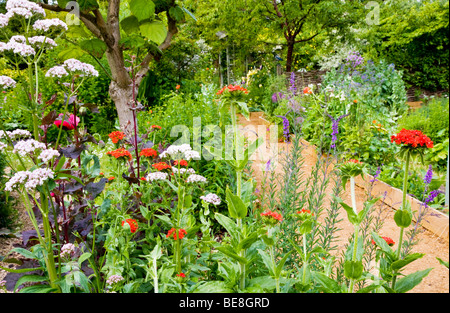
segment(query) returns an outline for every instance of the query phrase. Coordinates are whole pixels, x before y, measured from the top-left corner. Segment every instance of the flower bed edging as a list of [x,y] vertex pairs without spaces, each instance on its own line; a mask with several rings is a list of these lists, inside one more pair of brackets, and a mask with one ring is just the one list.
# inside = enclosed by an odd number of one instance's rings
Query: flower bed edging
[[[449,216],[433,208],[428,208],[428,214],[423,218],[421,223],[423,227],[432,232],[438,237],[443,239],[447,242],[449,242]],[[396,210],[400,208],[402,203],[402,198],[403,192],[399,189],[391,186],[382,181],[378,180],[373,184],[372,195],[381,195],[387,193],[384,203]],[[366,189],[367,182],[374,179],[372,175],[364,174],[364,181],[359,175],[355,180],[357,186]],[[408,195],[407,194],[407,199],[410,203],[413,211],[419,211],[419,209],[424,209],[422,202]],[[386,203],[388,198],[392,203]]]

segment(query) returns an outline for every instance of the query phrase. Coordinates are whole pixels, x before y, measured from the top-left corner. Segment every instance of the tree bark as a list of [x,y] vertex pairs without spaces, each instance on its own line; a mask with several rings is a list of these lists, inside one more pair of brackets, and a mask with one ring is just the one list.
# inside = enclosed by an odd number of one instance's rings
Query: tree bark
[[288,51],[287,49],[286,66],[286,72],[292,72],[293,53],[294,51],[295,40],[288,40],[287,43]]

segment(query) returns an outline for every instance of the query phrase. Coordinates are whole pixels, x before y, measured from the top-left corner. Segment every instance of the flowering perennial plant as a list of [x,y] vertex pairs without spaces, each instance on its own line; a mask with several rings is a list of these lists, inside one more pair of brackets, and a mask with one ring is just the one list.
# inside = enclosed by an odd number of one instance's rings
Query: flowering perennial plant
[[283,218],[281,214],[277,212],[267,209],[267,210],[259,215],[263,217],[264,222],[270,225],[274,225],[283,220]]
[[183,239],[186,234],[187,234],[186,230],[182,229],[179,229],[178,232],[175,228],[171,228],[168,232],[166,236],[166,238],[174,237],[173,238],[174,240]]
[[433,148],[433,141],[419,130],[410,130],[402,129],[398,134],[391,136],[391,142],[395,142],[398,145],[402,145],[414,148],[421,147]]
[[160,171],[171,168],[172,167],[168,164],[164,162],[158,162],[160,163],[156,163],[152,165],[152,167],[158,170],[159,171]]
[[119,160],[120,159],[128,159],[128,161],[132,161],[132,157],[131,153],[127,150],[123,148],[118,148],[120,149],[115,149],[117,150],[107,152],[107,155],[113,156],[115,158]]
[[158,172],[152,172],[154,173],[150,173],[146,176],[146,180],[151,182],[156,181],[163,180],[167,180],[169,176],[168,173]]
[[122,222],[122,227],[127,224],[127,227],[129,227],[131,233],[135,233],[136,232],[138,228],[138,224],[136,220],[134,219],[127,219],[123,221]]
[[125,134],[123,132],[119,131],[115,131],[111,133],[108,136],[114,144],[117,144],[119,141],[124,139],[125,138]]
[[156,158],[158,154],[157,151],[151,148],[146,148],[141,150],[140,155],[141,156],[149,158]]
[[249,92],[247,89],[242,87],[238,85],[227,85],[229,86],[225,86],[217,92],[217,95],[221,95],[225,93],[226,92],[231,92],[229,93],[236,92],[242,92],[246,94],[250,93]]
[[31,191],[35,189],[39,186],[42,186],[46,181],[55,177],[54,173],[51,169],[43,168],[39,168],[32,171],[20,171],[15,174],[5,185],[5,190],[10,191],[14,189],[19,189],[23,185],[27,191]]

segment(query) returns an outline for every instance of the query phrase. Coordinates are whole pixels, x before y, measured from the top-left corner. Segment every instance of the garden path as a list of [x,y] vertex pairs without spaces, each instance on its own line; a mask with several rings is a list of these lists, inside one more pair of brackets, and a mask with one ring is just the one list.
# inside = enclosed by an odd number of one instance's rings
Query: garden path
[[[433,268],[429,275],[420,284],[410,291],[412,293],[449,293],[449,270],[437,261],[437,257],[448,262],[449,254],[449,242],[422,227],[416,238],[419,242],[413,248],[413,252],[421,253],[425,253],[424,257],[408,265],[403,273],[407,274],[418,271]],[[393,218],[395,211],[390,205],[389,199],[385,199],[386,204],[377,203],[377,213],[379,210],[384,221],[381,231],[379,232],[380,236],[385,236],[390,237],[398,243],[399,229],[396,225]],[[309,143],[304,141],[305,147],[302,153],[304,160],[303,168],[305,180],[310,175],[312,170],[316,163],[317,155],[315,148]],[[341,208],[339,216],[343,221],[337,226],[341,229],[338,234],[339,240],[336,244],[342,248],[348,241],[349,236],[353,233],[353,225],[348,222],[346,212]],[[248,121],[241,115],[239,119],[240,125],[244,127],[251,125],[257,129],[257,125],[270,125],[261,112],[252,112]],[[265,167],[267,160],[254,160],[252,164],[253,176],[256,180],[259,188],[264,174],[262,170]],[[362,208],[366,195],[364,188],[356,187],[357,207]],[[351,200],[348,186],[341,196],[345,203],[351,205]],[[327,194],[324,204],[329,203],[332,186],[330,185],[326,192]],[[289,145],[283,143],[279,143],[279,152],[289,148]],[[278,162],[278,166],[274,169],[279,173],[282,171],[282,167]],[[332,165],[329,170],[332,171]],[[372,196],[381,196],[375,194]]]

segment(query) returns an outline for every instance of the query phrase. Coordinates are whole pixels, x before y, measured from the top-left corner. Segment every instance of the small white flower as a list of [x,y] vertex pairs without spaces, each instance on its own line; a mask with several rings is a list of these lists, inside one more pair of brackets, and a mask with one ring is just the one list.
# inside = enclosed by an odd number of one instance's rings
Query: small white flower
[[1,87],[6,89],[7,88],[14,88],[16,84],[16,81],[9,77],[8,76],[0,75],[0,85]]
[[112,285],[124,280],[124,278],[122,276],[118,275],[113,275],[109,277],[106,282],[107,285]]
[[61,251],[60,256],[63,258],[69,258],[75,253],[76,247],[71,243],[66,243],[68,244],[64,244],[61,248]]
[[182,168],[178,169],[178,168],[173,166],[172,169],[174,173],[176,173],[185,174],[186,172],[190,174],[195,174],[195,170],[192,168],[187,168],[189,169]]
[[32,153],[33,152],[37,149],[46,149],[46,148],[45,144],[37,141],[33,139],[29,139],[27,140],[22,140],[16,143],[13,150],[13,153],[18,153],[22,156],[24,156],[28,153]]
[[167,173],[159,172],[152,172],[154,173],[149,173],[146,178],[148,182],[149,181],[164,180],[166,180],[168,179],[168,175]]
[[86,75],[91,76],[98,77],[98,71],[90,64],[84,63],[76,59],[69,59],[64,62],[64,65],[69,71],[74,72],[82,72]]
[[34,23],[33,28],[36,30],[47,31],[52,27],[61,27],[65,29],[66,30],[68,30],[67,24],[57,18],[52,18],[54,19],[50,19],[38,20]]
[[61,156],[60,155],[60,154],[57,150],[51,149],[45,149],[47,150],[43,150],[39,156],[38,159],[42,160],[43,162],[47,162],[55,157]]
[[33,36],[35,37],[31,37],[28,39],[30,44],[35,45],[40,47],[43,43],[44,44],[48,47],[52,48],[57,46],[56,42],[52,39],[44,36]]
[[56,77],[61,78],[65,76],[68,76],[69,74],[63,66],[57,66],[50,68],[45,75],[47,77]]
[[220,197],[213,193],[210,193],[205,196],[201,196],[200,199],[204,200],[205,202],[210,203],[216,205],[220,205],[221,201]]
[[0,28],[6,27],[8,25],[9,21],[9,16],[0,13]]
[[188,183],[203,182],[207,182],[207,179],[204,177],[200,175],[196,174],[192,174],[187,178],[186,182]]

